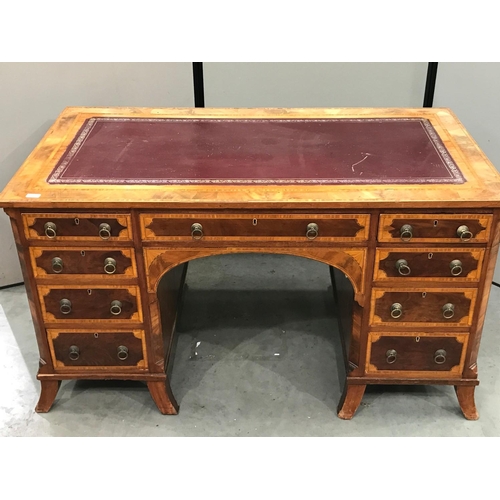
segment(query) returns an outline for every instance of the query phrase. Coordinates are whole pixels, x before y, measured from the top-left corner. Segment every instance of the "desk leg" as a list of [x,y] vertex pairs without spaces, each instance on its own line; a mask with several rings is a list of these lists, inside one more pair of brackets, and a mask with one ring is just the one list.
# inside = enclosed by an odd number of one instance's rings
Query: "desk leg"
[[53,404],[58,391],[62,381],[52,380],[42,380],[41,383],[41,392],[39,400],[35,409],[36,413],[47,413],[50,409]]
[[346,382],[343,394],[339,403],[338,410],[338,417],[342,419],[349,420],[353,417],[360,404],[366,388],[366,385],[351,385]]
[[478,420],[479,416],[478,412],[476,408],[474,397],[475,386],[455,386],[455,389],[460,406],[465,418],[469,420]]
[[168,380],[162,381],[148,382],[147,385],[150,392],[151,396],[158,408],[161,413],[171,415],[177,415],[179,407],[175,399],[171,390]]

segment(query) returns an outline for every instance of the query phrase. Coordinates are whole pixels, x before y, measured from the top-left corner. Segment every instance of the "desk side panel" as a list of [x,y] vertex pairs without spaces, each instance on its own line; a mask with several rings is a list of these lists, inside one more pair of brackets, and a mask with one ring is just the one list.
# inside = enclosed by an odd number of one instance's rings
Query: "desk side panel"
[[34,274],[29,255],[29,247],[24,235],[22,219],[20,210],[6,209],[5,211],[9,215],[23,276],[30,310],[40,355],[39,364],[39,374],[48,374],[54,372],[45,328],[44,328],[38,293],[34,277]]

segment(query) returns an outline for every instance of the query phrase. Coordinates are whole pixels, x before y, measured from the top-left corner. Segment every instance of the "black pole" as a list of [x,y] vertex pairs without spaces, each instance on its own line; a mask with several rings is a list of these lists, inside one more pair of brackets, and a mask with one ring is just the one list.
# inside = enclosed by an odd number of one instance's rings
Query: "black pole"
[[195,107],[205,107],[204,98],[204,92],[203,69],[203,62],[193,62],[193,75],[194,93],[194,97]]
[[438,64],[437,62],[429,62],[428,66],[425,90],[424,95],[423,107],[432,107],[433,103],[436,81],[437,74]]

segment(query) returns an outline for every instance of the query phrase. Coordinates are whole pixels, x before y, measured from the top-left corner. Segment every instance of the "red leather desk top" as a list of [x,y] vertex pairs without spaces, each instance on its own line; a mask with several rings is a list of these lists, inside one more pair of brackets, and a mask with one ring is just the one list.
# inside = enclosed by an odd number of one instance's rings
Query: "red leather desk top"
[[147,118],[98,118],[87,120],[61,158],[47,180],[53,184],[265,184],[375,184],[464,183],[465,179],[428,120],[415,118],[303,119],[177,119]]

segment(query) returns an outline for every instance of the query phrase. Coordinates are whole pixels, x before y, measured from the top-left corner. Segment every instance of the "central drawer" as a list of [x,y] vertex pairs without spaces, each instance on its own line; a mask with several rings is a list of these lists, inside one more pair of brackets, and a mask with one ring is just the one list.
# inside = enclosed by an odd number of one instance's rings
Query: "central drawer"
[[210,214],[199,214],[141,214],[141,232],[144,240],[193,242],[208,241],[234,241],[250,239],[254,241],[332,241],[343,242],[364,241],[368,239],[370,215],[366,214]]
[[99,286],[93,287],[69,285],[39,286],[38,288],[42,310],[42,314],[45,322],[67,322],[71,321],[84,322],[94,322],[98,320],[102,322],[112,322],[129,321],[142,322],[142,311],[140,305],[140,295],[139,288],[135,286]]

